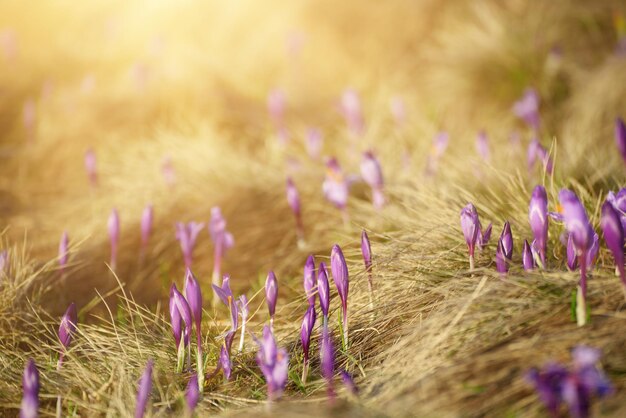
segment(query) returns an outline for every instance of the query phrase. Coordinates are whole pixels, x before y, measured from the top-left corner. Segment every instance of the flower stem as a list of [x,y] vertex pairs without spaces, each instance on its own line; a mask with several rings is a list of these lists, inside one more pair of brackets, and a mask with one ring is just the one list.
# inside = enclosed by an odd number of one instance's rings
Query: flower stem
[[577,326],[585,326],[587,320],[586,293],[587,295],[586,258],[586,254],[579,255],[579,260],[581,277],[577,291],[577,301],[576,308]]
[[245,336],[246,324],[246,320],[244,319],[243,318],[242,322],[240,340],[238,350],[239,352],[243,351],[244,345]]
[[474,255],[472,254],[470,254],[469,259],[470,268],[470,272],[474,270]]

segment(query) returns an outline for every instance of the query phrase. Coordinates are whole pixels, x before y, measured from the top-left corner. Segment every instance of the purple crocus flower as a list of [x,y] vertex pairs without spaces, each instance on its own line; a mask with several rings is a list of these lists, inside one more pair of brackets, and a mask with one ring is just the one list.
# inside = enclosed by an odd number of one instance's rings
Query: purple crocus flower
[[202,306],[203,302],[201,289],[191,270],[187,268],[185,280],[185,296],[187,301],[195,324],[197,341],[197,371],[199,379],[198,383],[199,387],[203,387],[204,380],[202,338],[201,328],[202,318]]
[[372,268],[372,262],[371,247],[369,237],[364,229],[361,236],[361,250],[365,267],[365,270],[368,276],[368,285],[370,301],[370,309],[373,309],[373,291]]
[[563,383],[568,374],[567,369],[560,365],[555,363],[549,363],[541,370],[533,369],[528,373],[527,378],[530,383],[534,385],[539,397],[548,410],[551,416],[555,417],[559,417],[559,409],[562,402],[562,397]]
[[199,401],[200,397],[200,393],[199,386],[198,382],[199,378],[195,373],[189,379],[188,384],[186,388],[186,392],[185,396],[187,409],[190,415],[191,413],[192,415]]
[[152,230],[153,220],[153,206],[150,204],[144,208],[144,210],[142,214],[140,226],[141,226],[141,250],[143,254],[147,248],[150,236]]
[[314,305],[310,305],[307,310],[303,319],[301,327],[301,332],[300,336],[303,350],[304,358],[303,370],[302,379],[302,383],[305,384],[307,379],[309,364],[309,355],[310,341],[313,328],[315,324],[316,318],[316,311]]
[[545,268],[546,262],[546,254],[548,234],[548,210],[547,195],[544,187],[538,184],[533,190],[529,205],[529,221],[534,238],[539,251],[540,256],[541,266]]
[[[175,284],[172,284],[170,291],[170,303],[169,308],[172,328],[175,340],[178,350],[178,369],[181,370],[185,355],[184,346],[188,347],[189,354],[190,356],[190,348],[189,344],[192,327],[192,315],[191,310],[187,301],[184,297],[178,290]],[[185,326],[183,335],[182,328],[181,319]],[[188,363],[190,362],[190,358],[188,356]]]
[[361,136],[364,132],[364,123],[359,95],[354,89],[346,89],[341,98],[340,110],[345,119],[350,132],[355,136]]
[[315,306],[316,294],[315,292],[316,288],[315,261],[313,255],[309,255],[305,263],[304,268],[304,278],[303,283],[306,297],[310,306]]
[[[211,210],[211,219],[208,227],[214,246],[214,266],[212,278],[212,284],[218,286],[221,276],[221,270],[222,260],[226,253],[234,244],[234,239],[232,234],[226,230],[226,222],[219,207],[213,207]],[[214,293],[213,305],[217,305],[217,298]]]
[[136,406],[135,411],[135,418],[141,418],[144,416],[151,390],[152,390],[152,381],[153,359],[148,359],[145,369],[139,381],[139,386],[137,394]]
[[587,281],[587,255],[593,243],[593,238],[594,232],[589,221],[585,210],[575,194],[571,191],[563,188],[559,193],[559,198],[561,206],[563,210],[564,221],[567,229],[572,238],[573,244],[577,254],[580,267],[581,275],[578,291],[576,310],[577,316],[577,322],[579,326],[585,325],[587,316],[586,305]]
[[267,276],[265,284],[265,288],[266,300],[270,317],[270,328],[273,332],[273,327],[275,311],[278,294],[278,285],[276,277],[273,271],[270,271]]
[[187,268],[191,268],[193,256],[193,252],[198,235],[204,227],[204,223],[192,222],[185,224],[181,222],[177,222],[175,225],[176,229],[176,238],[179,242],[183,255],[185,266]]
[[19,418],[37,418],[38,414],[39,400],[38,398],[40,386],[38,370],[33,359],[29,359],[25,368],[24,371],[22,383],[23,389],[23,396],[20,408]]
[[522,120],[532,129],[536,132],[539,130],[540,121],[539,112],[539,97],[536,90],[532,88],[528,88],[520,99],[516,101],[513,107],[513,113]]
[[267,102],[267,106],[270,117],[276,128],[283,126],[284,122],[285,102],[285,96],[281,89],[273,89],[268,95]]
[[491,222],[483,232],[483,230],[480,221],[478,223],[479,231],[477,239],[478,247],[481,252],[484,249],[488,243],[489,242],[492,230],[492,226]]
[[480,228],[478,216],[476,209],[472,203],[468,203],[461,211],[460,216],[462,230],[468,247],[470,267],[470,271],[474,269],[474,258],[475,248]]
[[610,202],[616,210],[620,216],[621,221],[623,230],[626,231],[626,188],[622,188],[616,195],[611,192],[608,193],[606,200]]
[[92,186],[97,186],[98,181],[97,166],[97,162],[96,155],[93,149],[89,148],[85,153],[84,158],[84,163],[87,174],[89,181]]
[[343,382],[349,393],[353,396],[357,396],[358,394],[358,388],[355,383],[353,377],[345,370],[341,370],[340,373]]
[[626,298],[626,278],[624,266],[624,233],[620,216],[613,206],[609,201],[605,201],[602,207],[601,225],[603,232],[604,239],[615,260],[616,268],[619,273],[622,283],[625,296]]
[[501,233],[500,240],[502,243],[503,256],[509,261],[512,259],[513,247],[513,239],[510,224],[507,220],[504,224],[503,229]]
[[64,271],[69,259],[69,237],[67,231],[64,231],[61,237],[59,245],[59,264],[60,270],[62,275],[64,275]]
[[563,382],[562,391],[562,398],[569,407],[570,415],[575,418],[588,418],[590,414],[592,396],[595,395],[601,398],[609,394],[612,390],[611,383],[601,371],[596,366],[600,358],[600,351],[591,347],[583,346],[577,346],[572,350],[573,364],[573,369],[566,377]]
[[578,257],[576,249],[574,245],[574,242],[571,234],[568,234],[567,241],[566,253],[567,259],[567,265],[570,271],[575,271],[578,267]]
[[294,215],[296,223],[296,231],[298,239],[298,246],[303,248],[304,244],[304,228],[302,220],[301,203],[299,193],[291,177],[288,177],[286,184],[286,194],[288,203]]
[[385,197],[383,191],[384,181],[381,167],[379,162],[372,151],[366,151],[363,156],[360,166],[361,175],[363,179],[372,189],[372,194],[373,204],[375,208],[379,209],[383,207],[385,203]]
[[626,162],[626,126],[624,122],[621,118],[617,118],[615,124],[615,139],[617,147],[624,161]]
[[314,128],[310,128],[306,130],[305,138],[306,142],[305,143],[307,152],[312,159],[317,160],[320,156],[323,144],[323,137],[322,132],[318,129]]
[[10,260],[9,262],[9,255],[8,250],[3,250],[1,251],[0,252],[0,273],[4,274],[8,274]]
[[317,284],[318,293],[320,305],[324,320],[324,326],[327,326],[329,310],[330,298],[330,291],[329,286],[328,275],[326,269],[325,263],[321,262],[318,269]]
[[586,255],[587,257],[586,265],[587,265],[589,271],[591,271],[595,265],[599,251],[599,238],[598,234],[594,232],[593,234],[592,243],[588,250]]
[[322,377],[326,380],[328,396],[332,401],[335,395],[333,382],[334,374],[334,349],[329,330],[327,326],[324,326],[322,332],[322,337],[320,347],[320,353],[321,371]]
[[332,248],[330,258],[332,275],[341,301],[342,307],[343,331],[343,342],[345,347],[348,348],[348,303],[349,281],[349,274],[346,262],[342,250],[336,243]]
[[238,327],[238,310],[236,302],[229,284],[230,279],[230,275],[225,275],[223,279],[221,288],[215,285],[212,285],[214,291],[214,295],[220,300],[229,308],[231,317],[231,331],[236,331]]
[[548,174],[552,174],[553,170],[553,162],[546,148],[541,145],[539,141],[535,137],[529,144],[527,154],[528,162],[528,166],[529,172],[533,168],[538,157],[542,162],[544,168]]
[[524,242],[522,254],[522,258],[523,266],[525,271],[530,271],[534,269],[535,265],[535,264],[531,248],[526,239]]
[[59,339],[64,349],[61,353],[58,360],[57,369],[60,369],[64,356],[64,350],[68,350],[74,331],[75,333],[77,322],[77,313],[75,304],[71,303],[62,317],[60,323],[58,334]]
[[111,254],[111,258],[110,263],[111,269],[115,271],[116,268],[118,248],[120,232],[120,223],[118,211],[114,207],[108,220],[108,231],[110,240]]
[[430,153],[427,160],[426,175],[434,175],[437,170],[439,160],[445,151],[448,145],[449,141],[449,134],[446,132],[439,132],[435,137],[432,144]]
[[502,236],[498,241],[496,252],[496,267],[498,272],[505,275],[508,271],[508,259],[506,256],[506,251]]
[[241,316],[242,323],[239,347],[239,352],[243,351],[244,345],[245,334],[247,319],[249,314],[248,301],[246,295],[241,295],[237,303],[239,312]]
[[256,356],[256,360],[258,365],[265,377],[267,383],[268,397],[270,401],[277,400],[281,395],[287,382],[289,358],[287,351],[283,348],[278,348],[275,340],[270,328],[266,325],[263,330],[263,336],[261,341],[256,340],[260,348]]
[[326,199],[345,214],[348,198],[349,188],[348,183],[344,177],[343,173],[337,159],[333,157],[326,162],[326,166],[327,170],[325,179],[323,183],[323,193]]
[[476,150],[483,160],[487,162],[489,161],[491,156],[489,142],[487,135],[485,131],[481,131],[477,136],[476,141]]

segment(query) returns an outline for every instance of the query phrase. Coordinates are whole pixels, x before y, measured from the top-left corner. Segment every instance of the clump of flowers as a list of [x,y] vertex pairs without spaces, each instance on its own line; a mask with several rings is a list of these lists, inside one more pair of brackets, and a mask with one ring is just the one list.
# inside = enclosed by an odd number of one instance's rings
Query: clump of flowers
[[492,227],[491,223],[483,232],[476,208],[472,203],[468,203],[461,211],[460,215],[461,227],[463,233],[468,247],[470,270],[471,272],[474,268],[474,262],[475,250],[477,246],[481,249],[486,246],[490,238]]

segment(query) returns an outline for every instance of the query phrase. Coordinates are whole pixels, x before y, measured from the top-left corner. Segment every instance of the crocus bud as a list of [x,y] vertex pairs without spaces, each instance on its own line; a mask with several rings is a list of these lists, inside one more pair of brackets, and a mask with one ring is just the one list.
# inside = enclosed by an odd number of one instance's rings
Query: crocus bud
[[271,326],[272,328],[274,318],[276,305],[278,294],[278,285],[276,277],[273,271],[270,271],[267,276],[265,284],[265,288],[266,300],[270,317]]
[[310,340],[312,332],[316,319],[316,311],[314,306],[309,306],[302,321],[301,332],[300,336],[303,349],[304,356],[305,362],[308,361],[309,355],[309,348]]
[[177,349],[180,347],[181,338],[182,334],[182,318],[177,306],[176,305],[175,297],[174,292],[175,286],[174,283],[170,289],[169,300],[169,305],[170,321],[172,329],[173,335]]
[[357,92],[351,89],[346,89],[341,98],[340,108],[350,131],[353,135],[358,136],[362,135],[364,132],[364,122],[361,107],[360,99]]
[[508,273],[508,267],[506,253],[505,245],[502,236],[498,242],[498,246],[497,246],[495,259],[496,263],[496,268],[499,273],[504,274]]
[[434,175],[437,170],[439,160],[442,156],[447,148],[449,141],[449,134],[443,131],[438,133],[433,140],[431,147],[430,153],[427,160],[426,175]]
[[528,162],[528,166],[529,172],[533,168],[538,157],[540,159],[545,169],[548,174],[552,174],[553,170],[553,162],[546,148],[545,148],[540,144],[539,140],[535,138],[529,144],[527,154]]
[[343,329],[344,343],[346,348],[348,345],[348,319],[347,315],[349,283],[349,277],[347,265],[341,249],[336,243],[332,248],[330,258],[332,275],[341,301],[342,307]]
[[[187,301],[184,297],[178,290],[175,284],[172,284],[170,291],[171,298],[170,299],[170,304],[174,303],[173,304],[176,310],[177,310],[185,325],[185,336],[184,334],[185,345],[187,345],[191,334],[192,324],[193,324],[191,310]],[[170,312],[172,311],[172,307],[170,305]]]
[[226,346],[227,345],[222,345],[220,352],[219,361],[226,380],[230,380],[231,375],[232,371],[232,365],[230,359],[230,355]]
[[531,128],[535,131],[539,130],[540,119],[539,114],[539,97],[535,89],[529,87],[524,93],[524,95],[514,104],[513,109],[514,114],[521,119]]
[[119,239],[120,231],[120,222],[118,213],[117,209],[114,208],[108,220],[108,231],[110,240],[111,252],[111,256],[110,265],[113,270],[116,270],[117,255]]
[[371,247],[369,237],[364,229],[361,236],[361,250],[366,271],[370,271],[372,266]]
[[67,232],[68,231],[64,231],[61,237],[59,245],[59,266],[62,273],[67,265],[69,257],[69,253],[68,249],[69,245],[69,238]]
[[373,204],[375,208],[379,209],[383,207],[385,203],[385,198],[383,192],[383,188],[384,184],[382,170],[378,160],[371,151],[366,151],[363,156],[360,166],[361,175],[364,181],[372,188]]
[[349,189],[348,183],[345,179],[342,171],[336,158],[332,157],[326,163],[327,173],[323,185],[323,193],[326,199],[336,207],[342,211],[346,208],[347,204]]
[[621,155],[626,163],[626,126],[624,122],[621,118],[617,118],[615,125],[615,138],[618,149]]
[[334,350],[328,327],[323,327],[321,344],[320,345],[320,351],[321,373],[327,384],[327,389],[329,398],[333,399],[334,395],[333,379],[334,377]]
[[486,162],[490,160],[490,152],[489,141],[486,132],[482,131],[477,135],[476,142],[476,151],[481,157]]
[[150,205],[146,206],[142,214],[141,221],[141,238],[142,248],[146,248],[148,244],[152,228],[153,220],[153,207],[150,203]]
[[289,358],[287,351],[284,348],[278,349],[273,335],[269,327],[265,326],[263,330],[263,337],[261,341],[257,340],[259,347],[256,357],[256,361],[264,376],[267,383],[268,397],[270,401],[278,399],[281,395],[287,382]]
[[202,319],[202,305],[203,303],[201,289],[196,279],[190,269],[187,268],[185,282],[185,296],[189,306],[195,324],[197,341],[197,370],[199,379],[198,384],[199,386],[203,386],[204,378],[204,365],[203,358],[201,325]]
[[529,221],[533,235],[538,247],[542,265],[545,266],[546,262],[546,251],[548,235],[548,211],[547,196],[544,186],[538,185],[533,190],[529,205]]
[[292,211],[298,219],[301,215],[301,206],[299,194],[297,189],[291,177],[287,177],[286,190],[287,201]]
[[186,388],[186,392],[185,396],[187,409],[191,415],[196,407],[199,401],[200,397],[200,392],[198,384],[198,378],[196,374],[193,374],[189,379],[188,384]]
[[325,320],[326,322],[329,313],[330,293],[329,286],[328,277],[325,265],[323,262],[320,262],[318,270],[317,282],[318,294],[320,303],[320,307]]
[[320,155],[322,149],[323,143],[323,138],[322,134],[320,130],[315,128],[309,128],[306,132],[305,137],[306,141],[305,145],[306,145],[307,152],[312,159],[318,159]]
[[92,186],[96,186],[98,181],[97,168],[97,162],[96,155],[93,149],[89,148],[85,153],[84,160],[85,169],[89,180]]
[[480,246],[478,248],[482,251],[486,246],[489,242],[492,230],[492,224],[491,222],[483,232],[482,227],[482,226],[479,220],[478,224],[479,230],[477,238],[477,242]]
[[522,254],[522,258],[523,266],[525,271],[530,271],[534,269],[535,265],[533,256],[531,248],[526,239],[524,242]]
[[473,270],[475,247],[480,229],[477,211],[472,203],[468,203],[461,211],[460,216],[461,226],[468,248],[470,263],[470,270]]
[[346,371],[341,369],[340,374],[344,385],[348,391],[352,396],[357,396],[358,394],[358,388],[355,383],[353,377]]
[[204,227],[204,223],[190,222],[186,224],[177,221],[176,226],[176,238],[179,242],[183,255],[186,268],[191,268],[194,247],[199,233]]
[[[226,222],[219,207],[213,207],[211,210],[211,217],[208,228],[212,240],[214,244],[214,266],[212,278],[212,284],[216,286],[218,285],[221,278],[221,270],[222,260],[226,253],[234,244],[234,239],[231,233],[226,230]],[[213,304],[217,304],[217,300],[214,296]]]
[[313,255],[309,255],[305,263],[304,268],[304,288],[307,299],[310,306],[314,306],[316,298],[315,290],[316,282],[315,267],[315,263]]
[[23,396],[21,404],[19,418],[37,418],[38,414],[39,399],[38,398],[40,386],[39,379],[39,373],[37,368],[33,359],[29,359],[25,368],[22,381],[23,391]]
[[624,287],[625,297],[626,295],[626,278],[624,268],[624,233],[621,221],[620,216],[611,203],[606,200],[602,207],[601,225],[603,232],[604,239],[609,249],[612,253],[618,270]]
[[229,309],[231,316],[231,330],[234,331],[238,328],[238,311],[237,304],[229,284],[230,279],[230,275],[224,275],[221,288],[215,285],[212,285],[214,292],[214,297],[222,301]]
[[67,309],[61,320],[58,332],[59,339],[61,343],[66,350],[69,347],[73,334],[76,329],[77,321],[77,313],[75,304],[71,303]]
[[135,412],[135,418],[143,418],[152,387],[152,378],[153,360],[149,359],[147,363],[143,374],[139,381],[139,385],[137,395],[136,405]]
[[512,259],[513,247],[513,239],[510,224],[507,220],[504,225],[501,233],[500,240],[502,243],[503,256],[509,261]]
[[568,234],[566,251],[567,259],[567,265],[570,271],[576,270],[578,266],[578,260],[576,248],[575,248],[573,239],[571,234]]

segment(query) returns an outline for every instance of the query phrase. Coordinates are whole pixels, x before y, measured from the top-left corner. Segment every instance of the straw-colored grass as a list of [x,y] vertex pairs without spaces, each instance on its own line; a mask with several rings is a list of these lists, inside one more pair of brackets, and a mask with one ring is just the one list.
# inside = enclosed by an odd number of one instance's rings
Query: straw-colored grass
[[[613,118],[626,115],[626,58],[615,55],[614,15],[626,9],[614,1],[474,1],[396,0],[383,2],[329,1],[115,1],[12,3],[0,4],[0,196],[1,248],[10,254],[9,270],[0,274],[0,416],[15,416],[21,400],[21,377],[27,358],[34,358],[41,374],[40,415],[53,416],[58,394],[63,398],[63,416],[133,416],[138,379],[148,358],[156,362],[148,416],[184,415],[184,390],[190,373],[176,374],[176,352],[168,321],[167,296],[172,281],[182,286],[184,267],[173,224],[177,221],[208,222],[211,207],[220,206],[236,241],[223,266],[237,295],[245,293],[252,299],[249,329],[258,335],[268,319],[262,289],[267,270],[274,269],[280,281],[276,328],[279,344],[290,350],[290,381],[283,399],[268,410],[263,377],[254,360],[255,345],[249,336],[243,353],[235,353],[233,377],[228,383],[219,374],[207,380],[198,415],[263,416],[547,416],[544,408],[524,378],[527,371],[550,360],[569,361],[569,349],[581,343],[603,350],[602,366],[615,386],[614,394],[595,406],[593,414],[618,417],[626,415],[626,315],[619,280],[613,274],[613,259],[604,245],[589,283],[590,324],[578,328],[570,315],[570,301],[578,276],[565,267],[561,224],[550,225],[548,269],[525,274],[521,266],[522,242],[532,237],[526,216],[530,192],[536,184],[545,184],[553,211],[560,187],[572,187],[584,202],[598,232],[600,207],[607,192],[625,185],[626,169],[613,143]],[[350,397],[337,377],[338,401],[329,405],[316,353],[306,388],[298,382],[303,362],[298,330],[306,307],[302,286],[302,267],[309,252],[326,263],[333,243],[343,247],[350,268],[350,348],[337,354],[337,367],[351,371],[360,389],[359,398]],[[322,197],[323,161],[307,157],[303,136],[310,125],[324,131],[324,155],[336,155],[347,173],[358,174],[361,151],[372,148],[382,163],[389,203],[381,212],[372,207],[369,188],[357,181],[350,190],[349,223]],[[459,225],[459,211],[470,200],[477,206],[483,224],[494,222],[494,238],[509,219],[515,240],[514,265],[504,278],[495,272],[493,241],[477,258],[477,269],[469,273],[466,247]],[[208,374],[214,369],[229,318],[223,307],[210,307],[213,245],[204,229],[194,251],[194,271],[205,293],[204,340]],[[526,147],[532,135],[511,113],[512,103],[531,85],[541,94],[542,140],[556,162],[554,175],[526,168]],[[366,129],[362,138],[351,137],[337,109],[342,91],[354,87],[362,98]],[[276,87],[286,92],[289,144],[280,145],[267,113],[266,94]],[[55,362],[62,349],[56,335],[60,317],[71,300],[79,307],[79,327],[59,372]],[[306,248],[297,248],[295,222],[285,198],[285,178],[292,175],[302,196]],[[120,258],[116,272],[110,271],[106,219],[115,206],[121,217]],[[363,227],[372,240],[375,305],[371,310],[359,243]],[[450,144],[434,176],[424,175],[433,136],[441,129],[450,132]],[[139,261],[141,210],[150,202],[155,208],[154,232],[144,261]],[[61,232],[68,231],[71,244],[70,264],[62,275],[55,259]],[[97,154],[99,185],[90,187],[82,158],[89,147]],[[404,99],[408,119],[403,127],[396,127],[388,107],[394,96]],[[481,128],[489,134],[492,156],[488,163],[477,155],[473,141]],[[32,131],[23,125],[23,108],[31,100],[37,109]],[[169,157],[177,174],[174,186],[166,185],[161,166]],[[333,290],[331,325],[336,338],[339,301]],[[519,148],[508,140],[514,130],[522,135]],[[312,352],[318,351],[319,321],[312,341]]]

